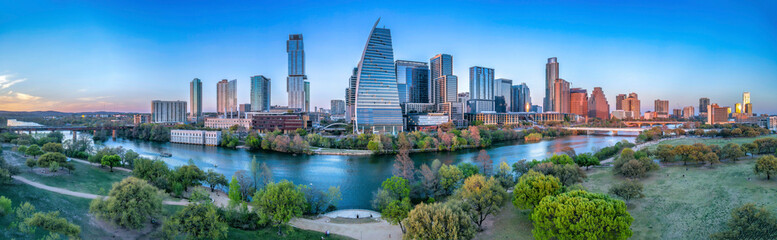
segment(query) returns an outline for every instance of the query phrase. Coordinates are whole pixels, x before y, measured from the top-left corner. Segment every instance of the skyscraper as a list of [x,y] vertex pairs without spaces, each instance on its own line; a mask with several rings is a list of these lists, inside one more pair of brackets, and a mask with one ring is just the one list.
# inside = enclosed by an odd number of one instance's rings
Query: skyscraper
[[306,112],[310,112],[310,82],[308,81],[304,81],[304,91],[305,95],[304,104],[305,102],[303,111]]
[[494,95],[494,69],[477,66],[470,67],[470,93],[469,108],[472,113],[477,113],[495,110]]
[[428,63],[423,62],[400,60],[396,60],[395,67],[396,67],[397,85],[400,103],[404,103],[408,102],[415,103],[429,103],[429,82],[430,84],[429,75],[429,68]]
[[570,94],[570,113],[578,115],[582,117],[588,117],[588,95],[586,89],[578,88],[573,88],[569,90]]
[[186,101],[169,101],[153,100],[151,107],[151,118],[153,123],[177,123],[186,121]]
[[444,75],[437,78],[437,84],[439,87],[440,92],[437,94],[439,97],[437,103],[457,102],[457,94],[456,90],[457,88],[458,80],[457,76],[453,75]]
[[[438,54],[430,59],[430,78],[431,82],[430,91],[430,103],[444,103],[442,100],[448,98],[440,95],[452,93],[450,92],[457,93],[457,84],[451,84],[450,80],[455,79],[457,82],[457,77],[452,78],[448,78],[442,82],[441,82],[440,78],[446,76],[453,76],[452,56],[448,54]],[[442,86],[441,83],[449,83],[445,86]]]
[[750,92],[745,92],[743,93],[742,112],[744,113],[751,114],[753,113],[752,108],[752,106],[750,100]]
[[743,107],[742,109],[742,105],[741,103],[737,103],[735,104],[734,113],[738,113],[737,114],[744,112],[742,111]]
[[509,79],[500,78],[495,80],[495,97],[498,96],[503,96],[505,100],[505,105],[506,111],[511,111],[512,107],[511,102],[512,96],[511,98],[512,92],[512,83],[513,81]]
[[345,113],[345,101],[341,100],[336,100],[336,99],[330,101],[330,113],[333,115],[344,115]]
[[591,94],[589,101],[588,108],[588,116],[597,118],[605,120],[609,119],[610,115],[610,111],[609,110],[610,106],[605,96],[601,87],[595,87]]
[[237,107],[238,107],[236,91],[237,87],[236,86],[237,81],[235,80],[228,81],[226,78],[217,83],[217,110],[218,114],[225,118],[237,117]]
[[190,118],[192,122],[200,122],[202,117],[202,81],[198,78],[194,78],[190,83]]
[[512,86],[512,92],[511,96],[512,98],[511,103],[512,109],[509,111],[516,112],[530,112],[532,103],[531,104],[530,90],[526,84],[527,83],[520,83],[522,84]]
[[[620,102],[622,109],[618,109],[621,110],[628,111],[633,113],[633,118],[637,119],[641,117],[641,104],[637,94],[635,93],[630,93],[626,98],[621,100]],[[620,97],[622,95],[619,95],[619,99]]]
[[668,118],[669,110],[669,101],[667,100],[662,100],[658,99],[654,101],[654,111],[656,114],[658,118]]
[[250,111],[255,112],[267,112],[270,110],[271,102],[270,104],[271,94],[271,79],[267,78],[262,75],[257,75],[250,78],[251,82],[251,87],[250,104],[251,108]]
[[709,113],[708,112],[708,107],[710,104],[710,99],[708,98],[700,98],[699,101],[699,113],[700,115]]
[[305,82],[307,78],[305,74],[305,55],[302,34],[290,34],[287,42],[288,64],[287,90],[288,96],[288,106],[291,108],[297,108],[303,111],[307,111],[305,104]]
[[356,90],[356,85],[358,73],[358,66],[353,69],[352,74],[349,78],[349,86],[346,90],[345,94],[346,112],[346,123],[350,123],[356,120],[354,118],[355,114]]
[[388,132],[395,133],[403,129],[403,120],[398,96],[396,74],[394,67],[393,49],[390,30],[386,28],[377,28],[380,18],[375,23],[370,33],[363,53],[358,65],[358,73],[356,82],[355,117],[354,131],[361,132]]
[[626,99],[627,95],[625,94],[618,94],[616,97],[616,110],[624,110],[623,105],[623,101]]
[[543,105],[544,111],[552,112],[554,111],[561,112],[554,108],[555,104],[556,104],[553,99],[555,95],[555,90],[554,92],[555,84],[555,80],[559,78],[559,65],[556,57],[548,58],[548,62],[546,65],[546,77],[545,81],[546,85],[544,102]]
[[554,81],[554,88],[553,92],[554,94],[551,101],[553,102],[553,111],[561,113],[570,113],[570,83],[564,80],[559,78]]

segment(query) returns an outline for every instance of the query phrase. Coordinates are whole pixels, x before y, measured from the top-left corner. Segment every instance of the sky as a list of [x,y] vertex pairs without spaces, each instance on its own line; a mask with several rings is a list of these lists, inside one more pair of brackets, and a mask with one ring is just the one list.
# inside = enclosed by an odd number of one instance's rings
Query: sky
[[515,85],[524,82],[530,87],[533,103],[541,105],[544,94],[545,63],[549,57],[557,57],[560,64],[560,77],[581,88],[602,87],[613,111],[616,95],[633,92],[639,94],[643,111],[653,110],[654,99],[667,99],[671,109],[698,105],[699,97],[709,97],[712,103],[733,107],[742,97],[742,92],[750,91],[755,113],[777,114],[777,13],[777,1],[760,0],[750,1],[442,1],[252,1],[238,2],[216,1],[27,1],[0,0],[0,83],[0,110],[22,111],[51,110],[70,112],[89,111],[149,112],[151,100],[189,100],[189,83],[194,77],[203,80],[203,107],[206,112],[216,109],[216,83],[222,79],[238,79],[238,103],[249,103],[249,76],[263,75],[272,79],[272,105],[287,105],[286,78],[288,73],[285,46],[289,34],[303,33],[305,47],[307,75],[311,85],[311,105],[330,109],[330,99],[343,99],[351,71],[358,64],[371,27],[381,17],[379,26],[391,29],[395,60],[427,61],[439,52],[453,55],[454,74],[459,76],[459,92],[469,91],[469,66],[494,67],[496,77],[512,79]]

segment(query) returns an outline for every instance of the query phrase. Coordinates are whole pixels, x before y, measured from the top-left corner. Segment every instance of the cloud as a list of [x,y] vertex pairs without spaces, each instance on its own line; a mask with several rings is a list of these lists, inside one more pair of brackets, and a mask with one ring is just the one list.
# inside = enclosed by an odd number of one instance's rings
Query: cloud
[[96,97],[84,97],[76,98],[77,100],[84,101],[94,101],[102,99],[108,98],[108,96],[98,96]]
[[13,77],[14,76],[10,74],[6,74],[4,75],[0,75],[0,89],[6,89],[18,83],[26,81],[28,79],[23,78],[17,79],[12,79]]

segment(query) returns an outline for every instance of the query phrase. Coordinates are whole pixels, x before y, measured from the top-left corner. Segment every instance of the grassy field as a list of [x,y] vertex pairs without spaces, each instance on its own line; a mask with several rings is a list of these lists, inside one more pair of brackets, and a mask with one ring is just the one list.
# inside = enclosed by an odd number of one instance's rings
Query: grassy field
[[[73,162],[76,169],[69,174],[65,174],[54,176],[46,176],[31,172],[29,168],[20,168],[21,172],[20,175],[32,181],[35,181],[50,186],[64,188],[73,191],[90,193],[92,194],[107,195],[111,188],[113,183],[119,182],[132,174],[122,171],[109,172],[109,168],[101,168],[92,166],[78,162]],[[68,170],[60,170],[66,172]]]
[[531,231],[533,227],[530,217],[530,210],[521,210],[514,207],[511,201],[511,196],[498,214],[494,216],[493,221],[489,226],[484,226],[484,231],[477,234],[474,239],[480,240],[493,239],[497,240],[504,239],[528,240],[533,238]]
[[[724,163],[710,167],[689,167],[687,171],[684,166],[663,167],[643,180],[645,198],[633,200],[629,204],[629,212],[635,220],[632,225],[633,239],[706,239],[710,234],[720,231],[729,217],[731,210],[746,203],[754,203],[766,207],[769,211],[777,212],[777,180],[767,181],[765,177],[753,175],[754,159],[747,159],[734,163]],[[623,181],[622,178],[614,176],[610,169],[598,169],[590,174],[584,185],[592,192],[606,193],[612,184]]]
[[[708,145],[713,144],[722,146],[729,143],[734,143],[741,144],[753,142],[754,140],[762,138],[777,137],[777,134],[766,135],[757,137],[743,138],[709,138],[689,137],[677,139],[672,139],[661,141],[659,144],[667,144],[675,146],[680,145],[691,145],[697,143],[703,143]],[[649,147],[650,150],[653,150],[659,145],[657,144]]]
[[[260,229],[256,231],[248,231],[235,228],[230,228],[228,235],[228,239],[252,239],[275,240],[300,239],[321,239],[324,233],[313,231],[298,229],[295,228],[292,232],[287,232],[282,236],[277,235],[277,229],[271,227],[267,228]],[[330,234],[330,236],[325,238],[334,240],[343,239],[341,240],[353,239],[348,237]]]

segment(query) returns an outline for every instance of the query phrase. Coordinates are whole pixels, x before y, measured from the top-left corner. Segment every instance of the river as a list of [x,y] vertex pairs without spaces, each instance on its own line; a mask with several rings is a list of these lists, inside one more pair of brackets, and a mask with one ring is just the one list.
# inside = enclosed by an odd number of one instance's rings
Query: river
[[[240,149],[236,150],[216,147],[170,143],[162,143],[120,139],[97,143],[98,146],[122,147],[126,149],[131,149],[146,157],[157,157],[162,152],[172,153],[172,157],[162,159],[171,167],[187,164],[190,159],[199,167],[205,170],[212,168],[230,178],[237,170],[248,170],[252,156],[259,161],[266,162],[272,171],[275,181],[286,179],[298,184],[312,185],[323,190],[331,186],[339,186],[343,197],[338,207],[342,209],[353,208],[370,209],[371,194],[378,189],[383,181],[391,176],[395,155],[367,156],[305,155],[295,155],[263,151],[255,153]],[[550,140],[524,144],[519,142],[505,143],[486,149],[496,166],[502,161],[511,164],[522,159],[543,159],[567,146],[574,148],[577,153],[590,152],[595,148],[610,146],[621,140],[634,141],[634,137],[626,136],[571,136]],[[466,150],[455,152],[425,153],[415,153],[410,155],[417,165],[428,164],[437,159],[446,164],[457,164],[463,162],[472,162],[478,154],[478,150]],[[64,134],[69,138],[69,133]]]

